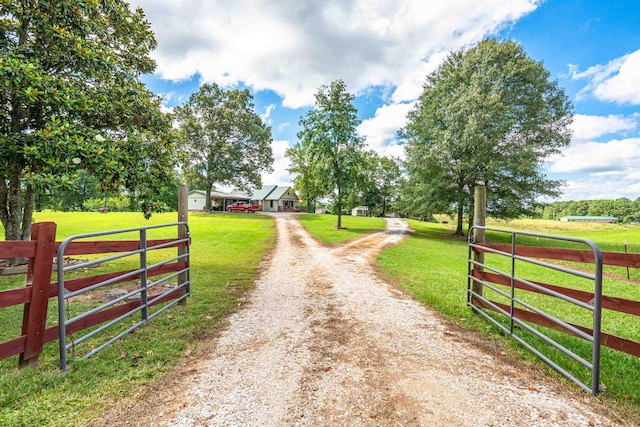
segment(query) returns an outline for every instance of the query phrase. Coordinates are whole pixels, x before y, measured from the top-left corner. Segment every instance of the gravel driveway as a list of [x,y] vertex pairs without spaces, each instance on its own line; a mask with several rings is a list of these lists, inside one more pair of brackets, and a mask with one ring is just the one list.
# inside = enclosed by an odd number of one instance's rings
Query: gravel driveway
[[293,215],[277,214],[277,244],[246,304],[234,315],[211,351],[178,370],[169,383],[152,393],[144,393],[120,412],[125,418],[107,417],[107,425],[225,426],[564,426],[622,425],[605,416],[606,411],[596,399],[572,386],[567,386],[506,356],[500,349],[465,332],[446,325],[438,316],[380,279],[373,268],[374,259],[383,247],[400,242],[408,230],[403,220],[389,219],[386,231],[368,235],[346,243],[329,247],[314,241]]

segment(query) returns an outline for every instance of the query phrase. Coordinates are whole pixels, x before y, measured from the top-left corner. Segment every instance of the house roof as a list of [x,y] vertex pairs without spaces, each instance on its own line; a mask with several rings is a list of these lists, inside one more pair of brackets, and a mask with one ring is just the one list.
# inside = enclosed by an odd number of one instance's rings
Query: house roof
[[562,218],[572,219],[593,220],[618,220],[618,218],[610,216],[563,216]]
[[289,191],[290,187],[286,186],[281,186],[283,187],[277,187],[263,200],[278,200],[283,197],[286,192]]
[[241,192],[237,192],[227,193],[223,192],[212,191],[211,196],[216,198],[237,199],[245,199],[249,200],[250,199],[250,195],[246,193]]
[[[211,191],[210,194],[212,198],[231,199],[243,199],[250,200],[250,195],[246,193],[240,192],[235,192],[227,193],[225,192]],[[203,190],[190,190],[188,195],[194,195],[196,194],[205,197],[207,192]]]
[[258,189],[257,189],[252,193],[251,198],[253,200],[266,200],[270,193],[274,191],[277,187],[276,185],[268,185]]

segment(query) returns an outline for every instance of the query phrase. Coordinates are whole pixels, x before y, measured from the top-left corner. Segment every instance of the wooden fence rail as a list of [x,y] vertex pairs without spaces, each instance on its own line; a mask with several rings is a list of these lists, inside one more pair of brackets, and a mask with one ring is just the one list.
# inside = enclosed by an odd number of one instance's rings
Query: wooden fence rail
[[[29,258],[25,287],[0,291],[0,309],[20,305],[24,306],[21,336],[0,343],[0,360],[19,354],[19,366],[36,364],[45,344],[57,340],[59,336],[58,325],[46,328],[46,321],[50,298],[57,297],[58,291],[57,282],[51,282],[54,257],[61,242],[55,242],[56,224],[49,222],[32,224],[32,241],[0,241],[0,259]],[[121,240],[113,241],[72,242],[65,248],[65,255],[81,255],[135,251],[140,248],[139,240]],[[96,313],[65,328],[66,334],[72,334],[116,318],[138,306],[142,303],[138,300],[118,305]],[[132,270],[97,275],[69,280],[65,282],[65,288],[71,291],[80,290],[109,279],[124,275]],[[147,278],[184,270],[188,266],[186,261],[179,261],[148,269]],[[180,297],[185,294],[185,288],[177,288],[175,292],[171,292],[162,297],[158,296],[149,299],[149,306],[160,304]],[[176,241],[181,238],[146,241],[148,247]],[[187,246],[177,241],[166,248],[177,248]],[[115,283],[136,280],[131,278],[123,278]]]
[[[518,245],[515,249],[515,255],[532,258],[585,263],[594,263],[594,257],[591,251],[569,249],[551,248]],[[602,308],[636,316],[640,316],[640,301],[610,296],[602,295]],[[608,347],[636,356],[640,358],[640,343],[632,340],[601,332],[601,344]],[[609,252],[603,252],[603,265],[640,268],[640,254]],[[531,323],[550,328],[574,335],[569,331],[548,320],[542,316],[525,309],[514,308],[516,317]],[[563,287],[535,281],[530,281],[535,284],[583,302],[588,303],[593,300],[594,294],[590,292]],[[471,272],[472,276],[483,281],[506,287],[512,286],[510,278],[489,272],[473,269]],[[479,253],[487,252],[483,247],[508,253],[512,253],[512,246],[508,244],[482,243],[472,250]],[[525,284],[515,281],[514,286],[515,288],[535,293],[545,293]],[[494,308],[477,299],[473,299],[475,304],[489,310],[498,311]],[[569,324],[584,332],[591,334],[593,330],[572,323]],[[490,301],[508,313],[511,307],[494,301]],[[603,328],[607,326],[603,324]]]

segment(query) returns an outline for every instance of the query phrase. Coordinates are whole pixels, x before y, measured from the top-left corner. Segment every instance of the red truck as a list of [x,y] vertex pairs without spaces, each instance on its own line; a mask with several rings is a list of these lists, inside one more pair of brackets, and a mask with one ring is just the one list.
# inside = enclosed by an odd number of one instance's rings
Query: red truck
[[260,210],[260,206],[258,205],[253,205],[247,202],[235,202],[232,204],[227,206],[227,211],[230,212],[240,212],[242,211],[246,213],[249,212],[254,212]]

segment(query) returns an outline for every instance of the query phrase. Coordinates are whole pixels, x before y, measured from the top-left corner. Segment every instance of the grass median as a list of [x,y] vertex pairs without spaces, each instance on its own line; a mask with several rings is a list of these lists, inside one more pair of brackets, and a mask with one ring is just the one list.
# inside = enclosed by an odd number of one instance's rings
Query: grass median
[[330,244],[342,242],[359,236],[365,234],[377,231],[384,230],[386,226],[386,222],[384,218],[370,217],[356,217],[347,215],[343,215],[341,221],[341,229],[336,229],[337,221],[337,216],[325,214],[300,214],[299,219],[303,226],[314,236],[322,242]]

